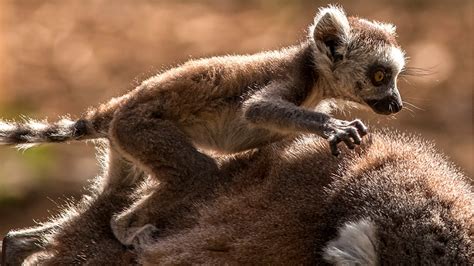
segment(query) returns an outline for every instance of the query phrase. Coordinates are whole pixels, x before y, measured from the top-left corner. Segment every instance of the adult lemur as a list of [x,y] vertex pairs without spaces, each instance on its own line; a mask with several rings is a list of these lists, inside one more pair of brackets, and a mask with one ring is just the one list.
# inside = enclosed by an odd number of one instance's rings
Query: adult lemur
[[[196,180],[192,185],[194,194],[201,192],[201,199],[191,199],[191,215],[168,216],[161,218],[153,214],[161,211],[161,185],[146,177],[126,178],[137,173],[112,150],[109,155],[107,173],[97,180],[82,201],[76,204],[69,204],[59,217],[40,227],[10,232],[3,242],[3,265],[130,265],[136,262],[140,265],[326,265],[323,260],[333,265],[474,265],[474,194],[468,178],[422,140],[388,131],[370,134],[355,152],[343,154],[336,159],[327,152],[322,139],[310,136],[280,141],[256,150],[240,153],[234,156],[219,156],[220,176],[211,180]],[[168,222],[162,230],[164,235],[139,246],[145,252],[130,252],[113,236],[109,223],[111,217],[133,202],[142,207],[133,214],[153,224]],[[207,193],[201,189],[204,183],[211,183],[216,189],[212,198],[202,199]],[[185,179],[187,172],[176,172]]]
[[[129,93],[89,111],[78,121],[65,120],[52,124],[34,121],[23,123],[0,122],[0,144],[30,145],[39,143],[108,138],[113,146],[128,159],[169,187],[168,193],[175,195],[176,199],[187,195],[186,182],[176,175],[176,169],[196,169],[202,166],[209,173],[217,171],[217,166],[209,168],[210,157],[198,152],[195,147],[230,153],[258,147],[297,133],[314,133],[328,139],[333,154],[339,154],[337,144],[342,141],[351,149],[360,142],[367,129],[358,119],[349,123],[312,110],[324,99],[339,99],[369,105],[376,113],[389,114],[401,111],[402,102],[396,86],[397,77],[404,66],[404,53],[395,41],[395,26],[353,17],[347,18],[342,9],[331,6],[320,9],[309,31],[308,39],[299,45],[275,51],[243,56],[227,56],[189,61],[181,66],[150,78]],[[132,239],[124,236],[116,236],[126,244]]]

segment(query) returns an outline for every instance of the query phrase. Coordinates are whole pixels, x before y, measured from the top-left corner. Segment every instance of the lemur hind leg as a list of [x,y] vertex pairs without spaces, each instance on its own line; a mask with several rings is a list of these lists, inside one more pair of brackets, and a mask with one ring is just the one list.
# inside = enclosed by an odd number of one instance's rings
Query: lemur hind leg
[[[106,163],[102,167],[103,174],[92,183],[87,192],[80,201],[61,211],[62,215],[52,219],[48,222],[40,226],[24,229],[9,232],[3,240],[2,247],[2,260],[1,265],[19,265],[23,264],[32,265],[67,265],[75,263],[65,263],[65,261],[71,262],[78,258],[89,261],[98,261],[111,260],[106,256],[121,254],[123,247],[114,237],[108,225],[113,214],[117,213],[134,201],[128,196],[144,179],[143,173],[138,171],[113,148],[108,145],[100,146],[102,151],[100,153]],[[77,249],[77,243],[92,243],[97,243],[97,245],[84,245]],[[42,254],[54,254],[54,256],[42,256]],[[102,263],[91,263],[96,266]],[[102,247],[103,242],[107,248]],[[87,239],[81,235],[88,236]]]
[[110,129],[111,140],[128,159],[134,162],[159,182],[155,189],[150,193],[136,202],[132,206],[113,218],[111,222],[112,229],[117,239],[125,245],[132,245],[137,248],[148,243],[163,230],[171,226],[188,224],[190,215],[194,204],[205,198],[210,196],[218,175],[218,168],[216,162],[211,158],[201,153],[189,142],[187,137],[176,125],[173,121],[165,120],[154,111],[147,109],[150,105],[140,104],[124,107],[116,113]]
[[30,255],[41,250],[44,244],[43,241],[42,236],[51,232],[60,225],[52,223],[48,223],[43,225],[38,226],[9,232],[4,238],[2,242],[2,252],[1,265],[19,265]]

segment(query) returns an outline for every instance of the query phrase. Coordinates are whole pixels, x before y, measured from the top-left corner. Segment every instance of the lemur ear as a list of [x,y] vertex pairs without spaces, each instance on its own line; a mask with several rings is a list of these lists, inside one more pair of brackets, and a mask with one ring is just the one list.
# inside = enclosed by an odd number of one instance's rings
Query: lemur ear
[[323,257],[328,262],[337,265],[376,265],[377,263],[376,247],[374,246],[376,243],[376,229],[373,223],[367,219],[362,219],[355,222],[348,222],[338,229],[338,236],[327,244],[323,251],[324,252]]
[[315,18],[313,27],[312,28],[313,31],[312,34],[315,41],[320,41],[325,42],[328,40],[332,40],[341,43],[349,39],[350,30],[350,26],[347,18],[343,10],[336,6],[330,6],[325,8],[321,8]]
[[396,26],[392,24],[388,23],[383,23],[380,22],[376,23],[377,25],[390,34],[390,35],[394,36],[398,35],[396,33]]

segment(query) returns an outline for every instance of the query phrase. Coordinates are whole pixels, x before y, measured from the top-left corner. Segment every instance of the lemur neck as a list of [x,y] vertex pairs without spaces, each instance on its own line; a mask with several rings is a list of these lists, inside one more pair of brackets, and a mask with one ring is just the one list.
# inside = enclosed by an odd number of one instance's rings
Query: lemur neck
[[326,78],[325,76],[320,74],[315,68],[314,70],[315,74],[314,74],[317,78],[314,83],[305,100],[302,105],[303,107],[313,109],[323,100],[337,98],[337,94],[335,94],[335,90],[334,85],[331,80]]
[[321,100],[328,99],[340,99],[344,94],[344,85],[346,84],[341,84],[341,77],[338,77],[334,70],[334,64],[330,58],[323,52],[319,50],[315,43],[310,41],[309,46],[311,53],[314,74],[317,78],[314,83],[313,90],[319,96]]
[[323,92],[319,86],[318,85],[318,80],[313,86],[310,91],[309,91],[307,96],[303,102],[302,102],[301,106],[308,109],[314,109],[321,101],[325,99]]
[[335,83],[334,79],[325,75],[319,73],[319,77],[314,86],[314,90],[318,92],[319,96],[323,99],[338,98],[338,92],[337,83]]

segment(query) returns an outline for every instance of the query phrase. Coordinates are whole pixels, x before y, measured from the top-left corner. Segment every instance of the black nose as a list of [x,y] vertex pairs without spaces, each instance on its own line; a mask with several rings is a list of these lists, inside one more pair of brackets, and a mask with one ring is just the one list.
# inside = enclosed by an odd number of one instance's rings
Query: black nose
[[388,96],[378,100],[368,100],[366,101],[369,106],[377,113],[386,115],[395,113],[399,112],[402,108],[403,106],[402,102],[400,98],[395,96]]

